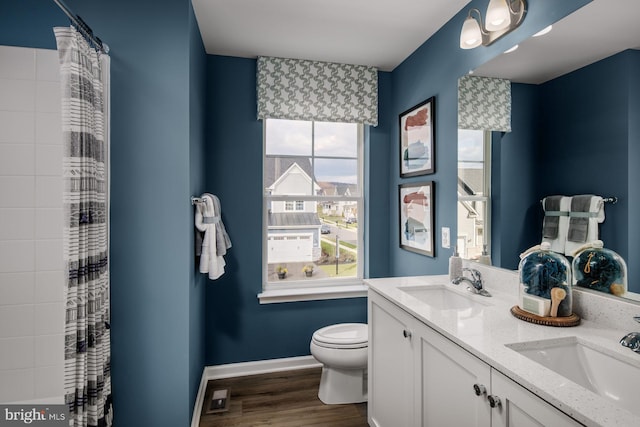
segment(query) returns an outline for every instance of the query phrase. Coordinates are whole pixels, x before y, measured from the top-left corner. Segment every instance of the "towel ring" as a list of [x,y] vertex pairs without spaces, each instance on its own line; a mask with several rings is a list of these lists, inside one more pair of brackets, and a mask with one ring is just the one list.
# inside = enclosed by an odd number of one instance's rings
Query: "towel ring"
[[191,204],[194,205],[202,203],[204,203],[204,201],[203,199],[198,197],[192,196],[191,199]]

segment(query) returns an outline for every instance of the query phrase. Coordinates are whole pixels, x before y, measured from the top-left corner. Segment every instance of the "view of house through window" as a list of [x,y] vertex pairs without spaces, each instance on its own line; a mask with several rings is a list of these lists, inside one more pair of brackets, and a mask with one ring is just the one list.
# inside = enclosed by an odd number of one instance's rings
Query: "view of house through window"
[[486,246],[487,254],[490,254],[490,165],[491,135],[490,131],[458,129],[458,191],[457,224],[458,232],[456,244],[461,257],[468,259],[478,259]]
[[319,285],[325,283],[362,277],[358,249],[362,247],[360,230],[362,206],[362,164],[361,160],[362,144],[362,125],[351,123],[338,123],[266,119],[264,126],[264,188],[265,224],[264,237],[266,282],[273,284]]

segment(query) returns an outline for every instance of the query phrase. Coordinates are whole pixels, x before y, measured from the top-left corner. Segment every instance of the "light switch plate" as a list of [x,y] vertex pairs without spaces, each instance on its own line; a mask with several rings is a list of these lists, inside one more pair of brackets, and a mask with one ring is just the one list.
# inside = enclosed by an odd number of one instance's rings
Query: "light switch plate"
[[448,227],[442,227],[441,230],[441,234],[442,248],[450,248],[450,228]]

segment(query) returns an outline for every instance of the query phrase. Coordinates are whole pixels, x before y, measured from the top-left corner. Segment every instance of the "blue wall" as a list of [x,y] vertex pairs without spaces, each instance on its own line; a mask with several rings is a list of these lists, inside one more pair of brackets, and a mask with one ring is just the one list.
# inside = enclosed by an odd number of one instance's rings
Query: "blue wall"
[[[398,230],[397,186],[402,183],[432,180],[436,183],[435,224],[436,258],[429,258],[399,249],[398,233],[393,231],[390,236],[390,274],[394,276],[425,274],[446,273],[451,250],[441,249],[440,232],[441,227],[450,227],[453,236],[457,235],[456,217],[457,189],[457,81],[459,77],[519,42],[528,38],[536,32],[589,2],[589,0],[556,1],[552,0],[529,1],[526,18],[519,28],[490,46],[463,51],[459,47],[460,29],[469,9],[475,7],[485,11],[489,0],[474,0],[392,72],[392,96],[391,111],[393,123],[390,134],[389,157],[391,164],[388,192],[391,209],[389,226],[391,230]],[[436,96],[436,146],[435,150],[436,164],[436,174],[402,180],[399,176],[397,157],[398,114],[432,96]],[[503,184],[512,178],[510,169],[501,176]],[[504,207],[499,214],[503,220],[508,213]],[[505,257],[508,248],[500,247]],[[522,217],[525,212],[519,211],[514,213]],[[520,228],[516,223],[513,227]]]
[[[148,425],[172,427],[188,425],[204,360],[204,283],[195,273],[193,250],[193,210],[189,201],[190,194],[204,190],[204,166],[199,164],[204,148],[204,98],[198,95],[204,93],[204,55],[189,0],[164,0],[161,5],[151,0],[130,1],[118,0],[91,2],[68,0],[69,7],[82,17],[111,48],[111,144],[112,161],[111,170],[111,230],[112,374],[116,425],[120,427]],[[5,2],[0,15],[0,44],[55,49],[52,26],[68,26],[68,21],[52,1],[22,0],[18,2]]]
[[[199,195],[206,191],[206,155],[205,151],[206,141],[206,65],[207,57],[192,6],[189,1],[189,29],[190,63],[189,67],[190,77],[189,109],[190,175],[190,194]],[[194,252],[189,250],[191,265],[189,269],[189,372],[189,404],[193,407],[196,397],[205,362],[205,347],[206,279],[204,275],[198,273],[196,268]],[[194,234],[189,232],[190,242],[190,248],[195,248]]]
[[[545,171],[540,181],[542,195],[557,194],[595,194],[618,197],[618,203],[605,205],[606,220],[600,227],[600,235],[606,247],[613,249],[625,259],[630,261],[630,248],[632,232],[629,213],[632,212],[630,202],[637,197],[637,181],[634,175],[637,165],[631,158],[637,147],[637,133],[635,143],[632,137],[639,116],[633,90],[637,91],[637,66],[640,51],[628,50],[543,84],[541,88],[544,108],[543,127],[543,137],[540,142],[541,155],[541,169]],[[631,261],[630,284],[633,288],[636,268]],[[640,286],[633,289],[640,292]]]
[[504,268],[517,269],[519,261],[519,254],[540,240],[540,226],[542,219],[540,212],[538,181],[544,170],[540,165],[540,100],[539,89],[536,85],[512,84],[512,132],[506,133],[494,132],[492,140],[492,262]]
[[[221,201],[224,222],[233,244],[225,257],[227,264],[225,275],[218,280],[207,284],[206,363],[210,365],[304,355],[308,355],[311,334],[320,327],[337,322],[366,322],[366,299],[362,298],[307,302],[260,305],[256,295],[262,291],[262,122],[256,119],[256,60],[219,56],[208,56],[207,69],[208,92],[207,165],[207,188],[218,195]],[[370,132],[371,147],[386,144],[384,126]],[[380,175],[375,175],[378,181],[385,180],[384,161],[376,156],[376,165],[381,166]],[[389,93],[383,73],[381,79],[381,98]],[[369,201],[374,205],[380,205],[381,194]],[[377,266],[373,269],[377,271],[382,267]]]
[[[636,184],[640,183],[640,140],[640,96],[640,80],[636,77],[640,75],[640,51],[636,51],[630,60],[628,71],[629,81],[629,154],[628,158],[629,178],[629,185],[628,206],[629,212],[635,213],[640,212],[640,187]],[[640,239],[636,238],[640,235],[640,222],[632,219],[637,215],[630,215],[629,228],[628,235],[633,237],[629,239],[629,254],[633,255],[635,259],[627,259],[629,277],[633,280],[628,283],[635,285],[640,279],[640,263],[636,262],[637,254],[640,254]],[[636,292],[640,292],[638,285],[634,286]]]

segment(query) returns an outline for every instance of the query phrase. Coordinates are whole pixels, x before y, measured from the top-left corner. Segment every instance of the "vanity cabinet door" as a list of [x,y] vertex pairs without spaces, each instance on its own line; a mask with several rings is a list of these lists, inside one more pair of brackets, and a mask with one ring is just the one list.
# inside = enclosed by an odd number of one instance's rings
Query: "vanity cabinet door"
[[417,425],[424,427],[459,426],[474,427],[478,426],[486,427],[490,425],[491,410],[486,396],[490,389],[491,367],[423,323],[416,327],[415,342],[416,368],[419,373],[416,377],[417,408],[419,412]]
[[414,379],[413,370],[412,327],[415,319],[382,297],[370,291],[368,306],[369,339],[368,350],[368,410],[369,426],[374,427],[414,427],[413,408],[414,403],[413,390],[413,383]]
[[492,427],[543,427],[547,426],[560,427],[574,427],[582,425],[570,417],[538,397],[496,370],[492,370],[492,388],[491,395],[500,401],[499,405],[492,409]]

